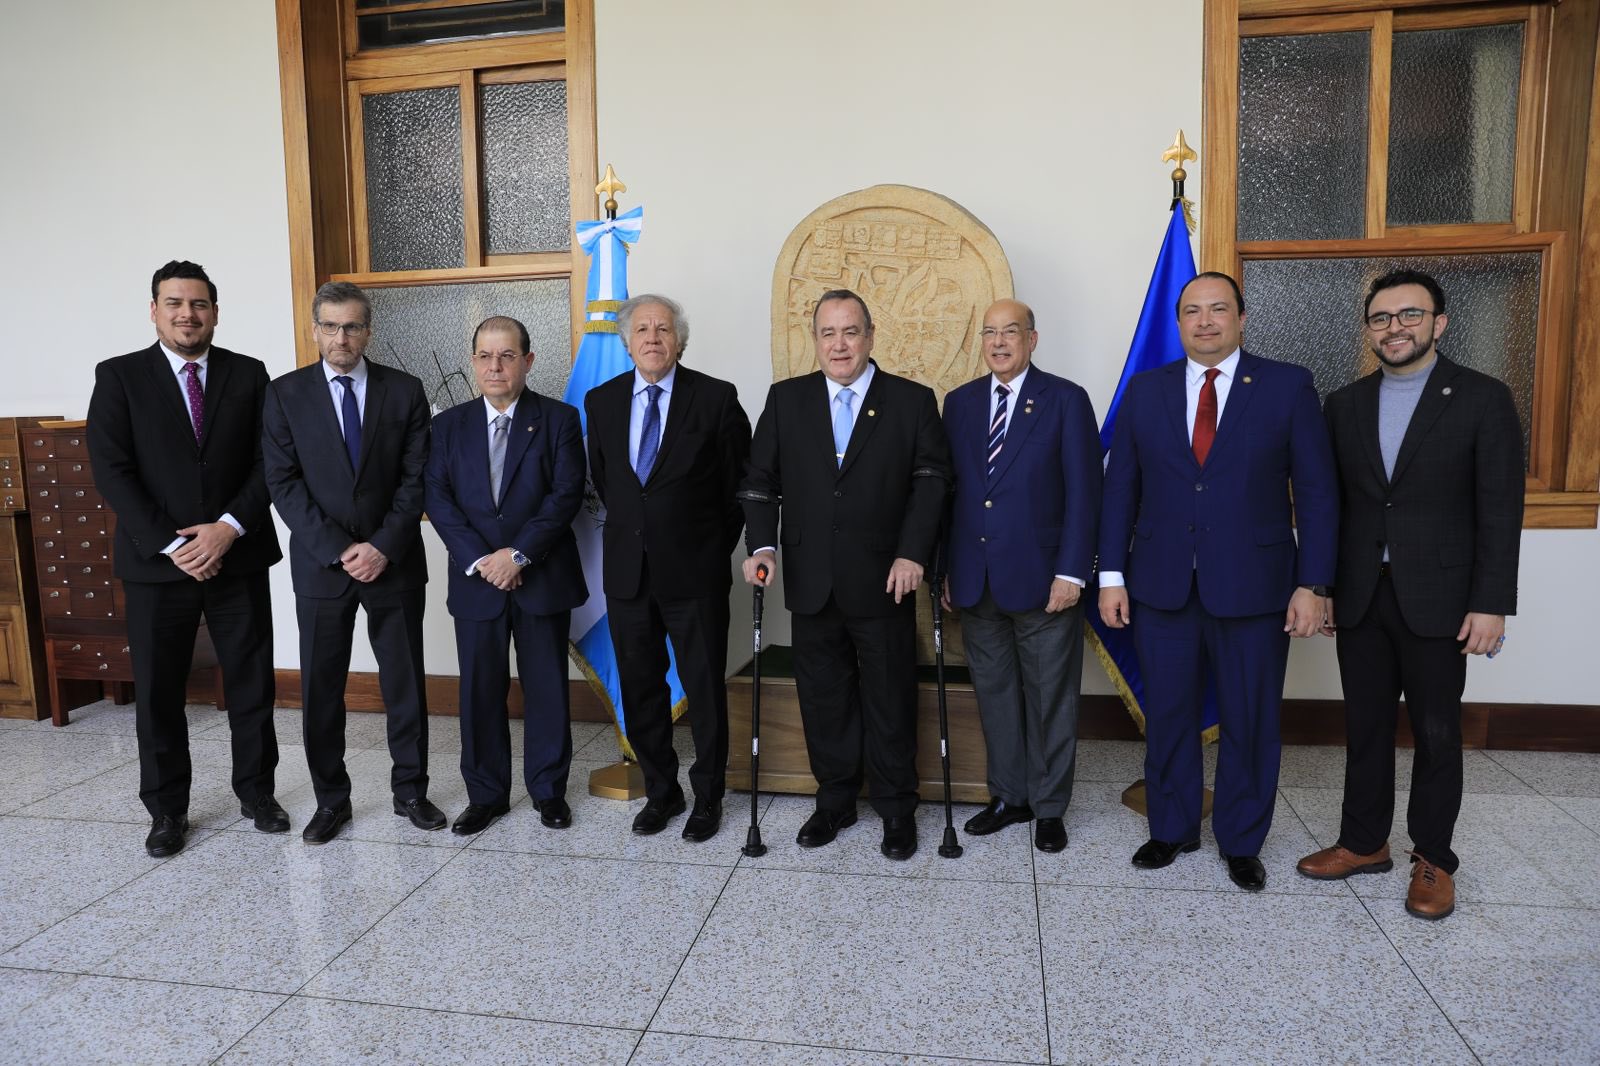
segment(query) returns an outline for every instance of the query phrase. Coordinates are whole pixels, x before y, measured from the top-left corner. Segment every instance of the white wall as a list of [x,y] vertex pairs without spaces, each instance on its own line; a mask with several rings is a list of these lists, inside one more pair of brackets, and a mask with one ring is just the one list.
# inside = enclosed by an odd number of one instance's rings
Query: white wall
[[[823,0],[803,5],[597,0],[597,51],[600,163],[612,162],[646,213],[644,236],[631,260],[634,291],[663,290],[683,300],[694,322],[693,365],[736,381],[754,418],[770,378],[768,311],[773,260],[792,226],[826,199],[882,181],[923,186],[958,201],[992,228],[1010,258],[1018,294],[1040,314],[1040,364],[1082,382],[1103,411],[1123,361],[1165,221],[1166,175],[1158,157],[1180,125],[1199,142],[1201,63],[1199,0],[1090,5],[1080,0],[1017,0],[982,11],[946,0]],[[51,5],[8,5],[0,50],[0,143],[8,148],[0,197],[6,251],[0,282],[11,303],[2,325],[7,376],[0,414],[84,413],[97,360],[148,344],[147,277],[170,256],[203,262],[221,286],[219,343],[263,357],[275,374],[294,366],[275,35],[271,0],[61,0]],[[1520,606],[1504,657],[1472,664],[1469,700],[1600,704],[1600,686],[1577,654],[1591,642],[1580,605],[1600,601],[1600,533],[1526,532]],[[1297,644],[1287,694],[1310,699],[1339,696],[1331,641]],[[427,628],[429,671],[454,672],[453,637],[443,606],[443,553],[430,530],[425,532],[434,580]],[[274,578],[278,665],[299,663],[287,569]],[[63,66],[42,46],[65,22],[76,29],[74,62]],[[372,670],[371,653],[359,639],[353,669]],[[785,628],[769,605],[769,639]],[[1093,666],[1088,688],[1110,691]],[[737,616],[733,646],[746,647]]]

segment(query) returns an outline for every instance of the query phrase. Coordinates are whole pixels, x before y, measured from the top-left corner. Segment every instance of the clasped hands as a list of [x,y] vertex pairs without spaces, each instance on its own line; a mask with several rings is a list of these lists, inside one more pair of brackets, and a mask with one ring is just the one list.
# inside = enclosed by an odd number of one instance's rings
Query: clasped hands
[[512,549],[508,547],[495,552],[481,560],[477,565],[477,574],[501,591],[509,591],[520,587],[522,583],[522,569],[512,558]]
[[192,538],[170,553],[169,557],[178,568],[197,581],[209,580],[220,572],[222,559],[240,533],[227,522],[218,521],[190,526],[177,530],[177,535]]

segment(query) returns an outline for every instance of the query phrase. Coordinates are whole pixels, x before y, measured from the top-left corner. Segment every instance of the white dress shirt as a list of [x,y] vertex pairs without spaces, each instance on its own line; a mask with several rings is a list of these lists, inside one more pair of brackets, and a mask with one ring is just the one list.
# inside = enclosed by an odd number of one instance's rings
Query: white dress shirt
[[[520,400],[513,400],[503,412],[496,410],[488,399],[484,397],[486,437],[488,442],[488,454],[492,455],[494,432],[494,422],[502,413],[509,418],[507,443],[509,449],[509,425],[514,424],[517,405]],[[467,577],[476,573],[480,564],[491,556],[485,555],[472,562],[466,570]]]
[[[193,416],[188,404],[187,375],[186,367],[190,361],[173,352],[163,343],[159,345],[177,379],[180,393],[184,402],[185,409],[189,414],[192,427],[198,431],[204,427],[193,427]],[[198,366],[198,378],[200,387],[203,395],[206,386],[209,355],[209,349],[194,361]],[[162,549],[162,554],[170,555],[188,541],[189,537],[179,536]],[[218,519],[233,527],[241,537],[245,532],[241,524],[229,513],[225,513]]]
[[[636,470],[644,421],[649,405],[647,389],[651,383],[636,369],[634,374],[633,397],[630,408],[629,435],[629,451],[630,465]],[[660,419],[660,433],[664,439],[672,392],[675,382],[676,368],[676,363],[661,380],[653,383],[663,389],[657,400]]]

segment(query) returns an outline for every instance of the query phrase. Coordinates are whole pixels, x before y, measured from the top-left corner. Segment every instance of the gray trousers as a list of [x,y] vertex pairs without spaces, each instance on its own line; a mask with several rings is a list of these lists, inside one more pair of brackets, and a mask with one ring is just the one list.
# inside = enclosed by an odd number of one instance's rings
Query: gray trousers
[[1084,598],[1068,610],[1051,614],[1042,609],[1011,613],[998,607],[987,586],[977,605],[961,610],[963,644],[977,696],[987,751],[987,778],[991,797],[1012,804],[1028,804],[1037,817],[1063,817],[1071,797],[1075,770],[1078,709],[1083,654],[1082,625]]

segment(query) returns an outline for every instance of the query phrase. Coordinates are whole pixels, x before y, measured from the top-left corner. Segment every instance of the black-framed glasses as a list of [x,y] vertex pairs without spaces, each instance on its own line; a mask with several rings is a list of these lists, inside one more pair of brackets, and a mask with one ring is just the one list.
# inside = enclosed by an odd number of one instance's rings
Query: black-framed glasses
[[1429,309],[1414,308],[1405,308],[1393,313],[1387,312],[1379,312],[1369,315],[1365,320],[1367,327],[1375,331],[1384,330],[1396,319],[1404,326],[1415,326],[1421,323],[1428,314],[1434,313]]
[[350,337],[360,336],[368,331],[369,327],[366,323],[337,323],[317,321],[316,326],[324,336],[334,336],[340,334]]

